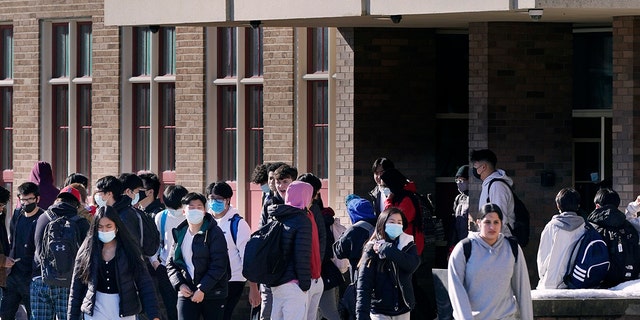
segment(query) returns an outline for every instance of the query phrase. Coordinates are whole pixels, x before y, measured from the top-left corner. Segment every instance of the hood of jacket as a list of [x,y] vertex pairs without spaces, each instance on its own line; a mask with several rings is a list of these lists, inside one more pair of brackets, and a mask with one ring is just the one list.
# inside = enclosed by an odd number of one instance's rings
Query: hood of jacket
[[53,175],[51,166],[48,162],[42,161],[37,161],[34,165],[30,173],[29,181],[34,183],[40,186],[42,184],[53,184]]
[[488,186],[491,180],[496,179],[502,179],[506,181],[510,186],[513,186],[513,180],[508,176],[507,176],[505,171],[501,169],[498,169],[491,174],[483,181],[482,186],[484,187]]
[[352,223],[356,224],[355,223],[361,220],[376,219],[373,207],[370,201],[360,198],[352,198],[347,204],[347,211]]
[[289,205],[283,204],[275,204],[277,205],[272,205],[267,208],[267,213],[268,211],[269,216],[279,220],[284,219],[288,216],[296,214],[300,214],[305,212],[304,211],[295,207]]
[[582,227],[585,222],[584,218],[578,215],[574,212],[563,212],[553,216],[551,223],[561,229],[567,231],[572,231]]
[[77,215],[78,212],[77,208],[76,208],[69,204],[64,202],[57,202],[50,206],[49,209],[51,211],[57,216],[59,217],[64,216],[71,217]]
[[500,233],[497,240],[493,245],[489,245],[485,240],[481,238],[480,233],[481,232],[469,232],[468,234],[468,238],[472,239],[476,239],[478,244],[489,252],[492,252],[501,245],[505,240],[506,242],[504,234]]
[[618,208],[612,205],[605,205],[601,207],[596,209],[589,215],[588,220],[598,225],[607,229],[617,229],[621,228],[626,220],[625,214],[621,212]]
[[123,211],[126,208],[132,205],[131,204],[132,199],[128,196],[123,194],[124,195],[121,195],[120,199],[116,201],[113,205],[114,208],[119,212]]

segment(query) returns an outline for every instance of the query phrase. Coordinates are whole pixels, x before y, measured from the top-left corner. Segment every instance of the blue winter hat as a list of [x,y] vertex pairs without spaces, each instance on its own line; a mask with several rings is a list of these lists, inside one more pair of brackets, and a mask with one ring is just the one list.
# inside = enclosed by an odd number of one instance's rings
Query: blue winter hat
[[347,211],[353,224],[361,220],[372,219],[376,219],[372,204],[367,200],[358,197],[354,198],[347,202]]
[[348,206],[349,202],[354,199],[358,198],[362,198],[356,194],[350,194],[345,197],[345,205]]

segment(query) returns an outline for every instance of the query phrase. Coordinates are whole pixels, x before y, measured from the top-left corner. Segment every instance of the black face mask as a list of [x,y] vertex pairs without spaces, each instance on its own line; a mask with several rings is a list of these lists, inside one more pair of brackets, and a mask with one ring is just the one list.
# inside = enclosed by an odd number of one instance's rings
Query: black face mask
[[147,197],[146,195],[146,191],[142,190],[140,190],[139,193],[139,197],[138,202],[141,201]]
[[474,177],[480,180],[481,180],[481,176],[480,175],[477,171],[477,168],[473,167],[472,169],[472,173]]
[[37,203],[35,202],[31,203],[30,203],[24,206],[23,207],[25,213],[29,213],[35,210]]

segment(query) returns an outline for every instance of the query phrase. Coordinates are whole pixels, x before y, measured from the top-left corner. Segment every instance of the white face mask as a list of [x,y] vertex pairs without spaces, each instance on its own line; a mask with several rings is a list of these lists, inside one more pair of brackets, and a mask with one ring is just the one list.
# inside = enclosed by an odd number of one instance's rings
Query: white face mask
[[101,232],[103,231],[98,231],[98,239],[104,243],[108,243],[115,239],[116,234],[114,229],[113,231]]
[[98,207],[102,207],[106,205],[106,200],[103,199],[100,195],[96,193],[94,196],[94,200],[97,206]]
[[132,206],[137,204],[139,201],[139,193],[136,193],[133,199],[132,198],[131,204]]
[[189,209],[186,214],[186,218],[189,224],[198,224],[202,222],[204,217],[204,213],[202,210],[194,209]]
[[167,208],[168,214],[175,218],[181,217],[180,216],[182,215],[182,211],[179,209],[177,209]]
[[391,191],[388,187],[383,187],[385,188],[381,188],[383,189],[381,190],[385,197],[388,197],[390,195]]

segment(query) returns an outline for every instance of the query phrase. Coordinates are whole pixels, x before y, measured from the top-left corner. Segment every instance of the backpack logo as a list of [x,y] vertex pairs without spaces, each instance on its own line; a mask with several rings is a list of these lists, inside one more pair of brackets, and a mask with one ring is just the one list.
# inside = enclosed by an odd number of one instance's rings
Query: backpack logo
[[75,256],[82,241],[78,224],[78,221],[83,218],[79,216],[74,216],[70,218],[64,216],[60,217],[56,216],[53,212],[47,210],[46,214],[50,221],[46,226],[43,234],[43,238],[39,250],[39,255],[43,280],[48,285],[63,287],[70,287],[72,275],[75,262]]
[[572,250],[563,281],[570,289],[593,288],[598,286],[605,277],[608,272],[610,265],[608,248],[606,243],[596,229],[589,223],[589,222],[585,222],[585,231],[574,245]]

